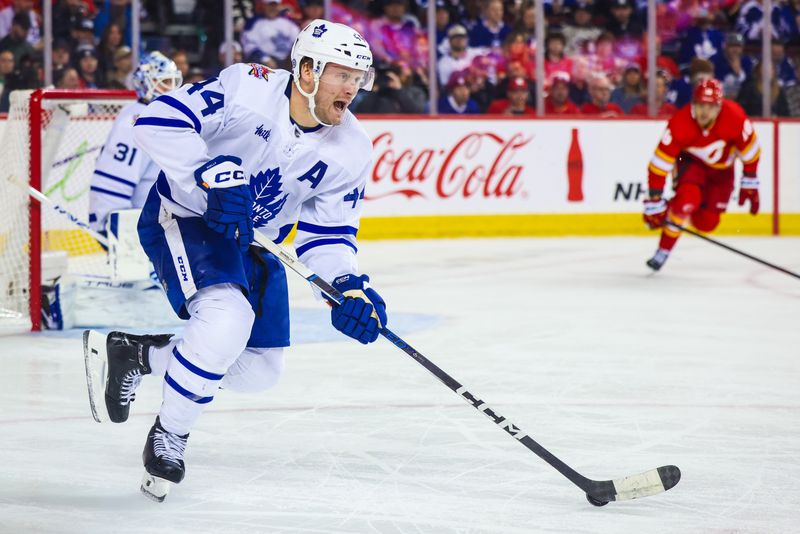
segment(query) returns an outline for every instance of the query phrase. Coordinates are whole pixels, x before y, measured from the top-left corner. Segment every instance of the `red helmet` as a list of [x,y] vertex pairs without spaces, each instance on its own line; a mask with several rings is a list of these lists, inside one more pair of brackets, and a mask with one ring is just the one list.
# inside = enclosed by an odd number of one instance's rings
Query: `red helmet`
[[692,101],[696,103],[707,103],[721,105],[723,98],[723,89],[719,80],[711,78],[711,79],[702,80],[694,89]]

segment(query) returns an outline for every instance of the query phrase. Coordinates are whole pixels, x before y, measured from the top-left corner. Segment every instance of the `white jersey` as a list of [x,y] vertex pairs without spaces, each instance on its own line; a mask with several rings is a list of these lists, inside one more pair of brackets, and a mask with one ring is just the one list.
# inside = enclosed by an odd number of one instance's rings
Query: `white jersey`
[[[267,56],[279,61],[286,59],[290,53],[294,42],[300,31],[299,27],[289,19],[282,17],[271,19],[258,17],[250,21],[242,34],[242,44],[245,57],[250,59],[252,55]],[[259,57],[259,61],[265,61]]]
[[330,280],[342,274],[357,273],[355,238],[362,209],[366,179],[371,166],[372,148],[371,140],[355,117],[347,110],[340,126],[320,127],[304,132],[290,118],[291,73],[282,70],[272,71],[259,64],[237,64],[223,70],[218,76],[180,89],[153,101],[140,116],[134,129],[136,142],[146,151],[163,171],[156,184],[163,212],[180,217],[198,217],[206,211],[207,195],[197,184],[194,171],[216,156],[233,156],[241,159],[241,166],[249,179],[254,206],[253,225],[275,242],[282,241],[296,222],[298,230],[295,245],[298,256],[313,270]]
[[134,102],[122,108],[96,161],[90,189],[90,225],[97,230],[103,230],[108,213],[113,210],[142,207],[149,191],[158,176],[159,170],[146,153],[137,147],[133,138],[135,121],[147,105],[140,102]]

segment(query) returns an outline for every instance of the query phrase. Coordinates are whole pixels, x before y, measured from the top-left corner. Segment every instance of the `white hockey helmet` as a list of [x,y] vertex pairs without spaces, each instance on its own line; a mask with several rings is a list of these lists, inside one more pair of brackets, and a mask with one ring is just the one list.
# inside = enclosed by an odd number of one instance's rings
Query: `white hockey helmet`
[[134,87],[139,98],[149,102],[155,97],[180,87],[183,81],[182,74],[175,63],[157,50],[143,56],[132,77]]
[[316,19],[308,24],[299,34],[292,47],[291,55],[292,71],[295,83],[299,87],[301,60],[306,56],[313,61],[312,68],[315,78],[319,79],[328,63],[332,63],[366,72],[359,85],[359,89],[371,90],[374,79],[374,71],[372,67],[372,54],[366,40],[355,30],[343,24],[335,23],[321,19]]

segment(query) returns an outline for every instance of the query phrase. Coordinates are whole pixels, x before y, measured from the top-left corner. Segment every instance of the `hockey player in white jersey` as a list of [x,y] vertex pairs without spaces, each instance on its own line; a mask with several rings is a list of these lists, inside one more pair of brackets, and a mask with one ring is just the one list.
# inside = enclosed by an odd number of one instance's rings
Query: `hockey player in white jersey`
[[136,142],[162,170],[138,221],[140,239],[177,314],[188,321],[181,338],[86,332],[83,338],[94,418],[125,422],[137,386],[146,373],[164,379],[162,407],[145,443],[143,493],[162,501],[170,485],[185,477],[184,452],[191,428],[219,388],[252,393],[275,385],[284,367],[283,348],[289,345],[289,311],[285,274],[281,261],[252,243],[254,226],[279,244],[297,223],[296,253],[311,269],[333,282],[347,297],[343,305],[331,308],[333,327],[365,344],[376,341],[380,327],[387,322],[385,303],[358,268],[356,239],[372,152],[371,140],[348,108],[359,89],[369,89],[373,78],[372,55],[363,37],[349,27],[316,19],[299,34],[291,51],[292,72],[270,70],[259,64],[235,64],[215,76],[158,98],[142,112],[134,129]]
[[157,50],[142,58],[132,77],[138,100],[122,108],[96,161],[90,188],[89,222],[94,229],[102,233],[105,229],[106,218],[111,211],[123,209],[142,207],[152,186],[158,175],[159,169],[145,153],[134,144],[134,122],[152,99],[181,87],[182,75],[176,64]]

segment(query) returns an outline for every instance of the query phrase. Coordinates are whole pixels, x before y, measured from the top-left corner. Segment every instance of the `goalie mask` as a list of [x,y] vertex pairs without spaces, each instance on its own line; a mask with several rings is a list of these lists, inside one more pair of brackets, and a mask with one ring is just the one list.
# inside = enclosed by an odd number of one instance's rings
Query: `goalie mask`
[[139,65],[133,73],[133,85],[138,97],[147,102],[158,96],[169,92],[180,87],[183,81],[181,72],[175,63],[160,52],[155,51],[142,57]]
[[[292,48],[291,54],[292,72],[295,85],[301,94],[308,99],[310,113],[317,122],[326,126],[331,126],[320,120],[315,113],[315,96],[319,88],[319,82],[327,64],[332,63],[361,71],[364,74],[355,80],[358,89],[371,90],[374,79],[374,71],[372,67],[372,54],[366,41],[358,32],[343,24],[335,23],[321,19],[316,19],[308,24],[299,34]],[[303,90],[300,83],[301,62],[305,57],[312,60],[311,68],[314,80],[314,89],[309,93]]]

